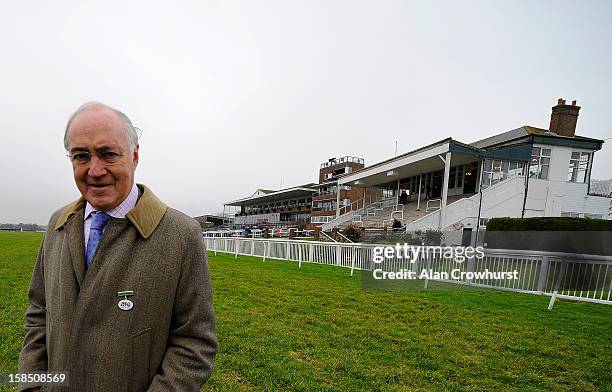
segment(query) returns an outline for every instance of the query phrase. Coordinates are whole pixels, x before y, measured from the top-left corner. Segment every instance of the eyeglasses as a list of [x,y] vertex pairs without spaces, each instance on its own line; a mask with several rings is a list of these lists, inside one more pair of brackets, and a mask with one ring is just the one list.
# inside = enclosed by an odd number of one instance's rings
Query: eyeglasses
[[[106,163],[110,164],[115,163],[126,155],[122,153],[108,149],[102,149],[100,150],[96,150],[94,153],[99,159]],[[78,150],[68,153],[67,155],[74,164],[81,165],[89,163],[91,159],[92,153],[88,151],[84,150]]]

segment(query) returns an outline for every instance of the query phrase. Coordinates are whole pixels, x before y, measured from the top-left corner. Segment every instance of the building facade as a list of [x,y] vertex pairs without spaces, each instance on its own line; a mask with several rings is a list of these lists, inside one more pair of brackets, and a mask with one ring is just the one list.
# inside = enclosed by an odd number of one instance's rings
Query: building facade
[[[454,230],[481,227],[492,217],[521,217],[566,216],[608,219],[611,198],[590,193],[590,179],[595,153],[602,148],[603,141],[574,134],[580,108],[575,101],[569,105],[561,98],[552,109],[549,129],[525,126],[469,144],[449,138],[339,177],[337,186],[355,186],[383,189],[383,198],[393,202],[386,211],[377,204],[381,219],[368,218],[371,225],[375,226],[392,218],[400,220],[407,230],[423,230],[427,229]],[[342,214],[324,225],[323,230],[363,221],[371,212],[366,203],[363,209]]]
[[371,189],[368,193],[364,194],[364,189],[358,186],[344,185],[338,186],[337,181],[340,176],[352,173],[365,167],[363,158],[348,156],[337,158],[332,158],[320,165],[319,174],[319,182],[317,190],[313,195],[313,202],[311,222],[314,227],[328,222],[336,218],[337,213],[341,213],[357,203],[365,197],[369,197],[373,200],[382,193]]
[[596,152],[602,149],[603,140],[576,135],[576,126],[580,108],[574,100],[570,105],[561,98],[553,108],[548,129],[524,126],[471,143],[463,143],[451,137],[366,167],[362,158],[348,156],[330,159],[320,165],[318,183],[275,191],[259,190],[249,197],[224,204],[239,209],[235,216],[235,225],[263,225],[330,229],[355,225],[371,228],[385,228],[398,222],[408,231],[434,229],[446,231],[471,230],[484,227],[489,219],[496,217],[550,217],[559,216],[610,219],[611,197],[591,191],[591,174]]
[[316,184],[313,183],[275,191],[271,190],[259,189],[249,197],[224,203],[224,208],[233,207],[238,209],[234,215],[233,226],[294,227],[305,226],[310,223],[312,207],[312,195],[317,191]]

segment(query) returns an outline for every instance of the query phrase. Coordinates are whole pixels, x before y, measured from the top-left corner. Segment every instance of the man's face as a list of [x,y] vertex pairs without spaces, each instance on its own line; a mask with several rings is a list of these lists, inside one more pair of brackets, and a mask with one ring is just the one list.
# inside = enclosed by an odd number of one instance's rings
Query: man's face
[[[67,136],[70,154],[75,154],[89,152],[89,159],[72,160],[73,172],[76,185],[83,196],[97,211],[108,211],[119,205],[128,195],[133,185],[134,179],[134,174],[138,161],[138,145],[131,154],[124,122],[111,109],[103,107],[92,107],[84,110],[74,118],[68,130]],[[121,154],[112,159],[102,159],[106,157],[112,157],[114,153]]]

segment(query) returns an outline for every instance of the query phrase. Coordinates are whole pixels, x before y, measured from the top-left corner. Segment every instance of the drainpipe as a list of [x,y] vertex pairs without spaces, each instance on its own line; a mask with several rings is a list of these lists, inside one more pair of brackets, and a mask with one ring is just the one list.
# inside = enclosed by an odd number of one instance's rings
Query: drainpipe
[[480,225],[480,221],[482,202],[482,181],[483,175],[484,161],[485,160],[481,159],[479,182],[479,192],[480,196],[479,201],[479,206],[477,220],[476,225],[476,229],[475,246],[478,246],[478,241]]
[[527,196],[528,192],[529,176],[529,163],[531,162],[526,162],[526,164],[524,174],[526,178],[525,179],[525,191],[523,203],[521,218],[524,218],[525,214]]
[[588,178],[587,195],[591,194],[590,193],[591,181],[591,176],[592,168],[594,157],[595,150],[594,149],[590,155],[588,171]]

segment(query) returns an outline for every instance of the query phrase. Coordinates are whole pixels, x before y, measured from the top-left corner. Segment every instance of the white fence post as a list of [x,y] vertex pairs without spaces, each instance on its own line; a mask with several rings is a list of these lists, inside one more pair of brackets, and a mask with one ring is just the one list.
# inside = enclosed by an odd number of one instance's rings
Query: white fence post
[[298,244],[298,256],[299,264],[299,268],[301,268],[302,260],[302,248],[301,244]]
[[309,253],[308,262],[314,262],[313,253],[314,249],[313,248],[313,244],[314,243],[310,242],[309,247]]
[[341,264],[341,249],[340,245],[336,245],[337,248],[336,253],[336,266],[340,266]]
[[426,252],[427,264],[427,272],[424,284],[424,289],[427,289],[428,287],[429,276],[431,272],[431,262],[432,264],[430,252]]
[[354,247],[355,248],[351,248],[352,254],[351,272],[351,276],[353,276],[355,267],[355,255],[358,248]]
[[546,278],[547,278],[549,267],[549,257],[546,255],[542,257],[541,266],[539,273],[537,289],[540,293],[544,293],[545,291]]
[[[467,258],[467,272],[472,273],[474,272],[475,265],[475,256],[474,256]],[[468,278],[467,280],[467,284],[471,285],[473,283],[473,279],[472,278]]]
[[254,255],[255,241],[254,239],[251,239],[251,256],[253,256]]
[[262,261],[265,262],[266,260],[266,256],[269,248],[268,241],[266,240],[262,243],[264,244],[263,259]]
[[240,239],[236,238],[235,247],[235,258],[236,260],[239,252],[239,240]]
[[287,260],[291,260],[290,255],[290,243],[288,240],[286,243],[286,258]]

